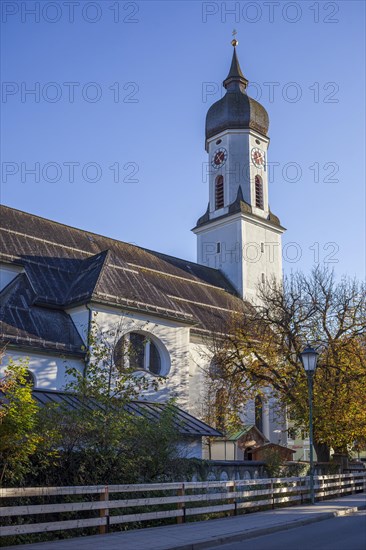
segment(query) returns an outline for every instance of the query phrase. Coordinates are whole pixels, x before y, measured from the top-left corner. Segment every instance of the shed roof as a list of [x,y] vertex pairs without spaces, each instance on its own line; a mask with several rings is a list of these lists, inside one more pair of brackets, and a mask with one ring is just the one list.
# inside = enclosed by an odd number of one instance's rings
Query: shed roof
[[[51,390],[33,389],[33,397],[39,405],[55,404],[65,406],[71,409],[76,410],[82,407],[102,407],[97,401],[90,399],[86,401],[75,393]],[[173,412],[173,421],[174,425],[180,434],[187,436],[213,436],[218,437],[222,436],[221,432],[213,428],[175,405],[169,405]],[[126,410],[133,415],[144,418],[152,422],[158,421],[163,411],[166,409],[167,405],[163,403],[159,403],[144,401],[132,401],[125,406]]]

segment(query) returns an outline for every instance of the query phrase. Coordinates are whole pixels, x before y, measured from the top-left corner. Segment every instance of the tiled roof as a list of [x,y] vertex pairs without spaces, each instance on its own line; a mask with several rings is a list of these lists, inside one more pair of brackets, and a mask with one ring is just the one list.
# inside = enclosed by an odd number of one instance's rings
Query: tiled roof
[[[176,428],[180,434],[187,436],[209,436],[222,437],[221,433],[178,407],[170,404],[173,412],[173,421]],[[36,389],[33,392],[33,396],[39,405],[55,404],[62,405],[74,410],[83,407],[102,407],[94,400],[84,401],[75,393]],[[166,409],[166,404],[143,401],[132,401],[125,406],[127,411],[136,416],[141,416],[152,422],[158,421],[162,413]]]
[[[0,260],[21,265],[33,291],[32,299],[26,306],[31,309],[44,308],[44,315],[54,315],[55,320],[61,317],[60,309],[94,302],[152,314],[190,324],[193,330],[200,333],[223,328],[230,318],[233,311],[241,311],[246,305],[237,295],[231,284],[220,271],[123,242],[61,224],[1,205],[0,210]],[[7,324],[6,331],[31,328],[29,324],[18,324],[16,317],[2,311],[3,319]],[[28,337],[42,338],[41,322],[38,328],[30,330]],[[65,340],[53,333],[57,345]]]
[[33,305],[35,294],[27,277],[22,273],[13,280],[0,295],[0,326],[2,343],[17,345],[21,347],[32,348],[51,349],[63,353],[84,356],[83,343],[69,315],[61,310],[53,310]]

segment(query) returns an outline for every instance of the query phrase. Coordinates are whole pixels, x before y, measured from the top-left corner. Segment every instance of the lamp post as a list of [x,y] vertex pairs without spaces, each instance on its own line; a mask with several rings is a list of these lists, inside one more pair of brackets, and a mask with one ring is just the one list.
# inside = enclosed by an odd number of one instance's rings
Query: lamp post
[[314,471],[313,448],[313,377],[315,369],[316,369],[318,353],[308,345],[300,355],[300,358],[307,375],[308,385],[309,409],[309,435],[310,457],[310,499],[312,504],[315,504],[314,485]]

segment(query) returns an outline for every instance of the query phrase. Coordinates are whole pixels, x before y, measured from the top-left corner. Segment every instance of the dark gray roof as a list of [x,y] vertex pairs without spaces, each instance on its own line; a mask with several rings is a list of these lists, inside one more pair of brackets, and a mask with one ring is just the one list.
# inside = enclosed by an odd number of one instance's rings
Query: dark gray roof
[[231,82],[235,81],[239,81],[245,89],[247,87],[248,81],[243,74],[240,66],[235,47],[234,48],[232,61],[228,76],[226,78],[223,83],[224,87],[227,88]]
[[[186,412],[182,409],[174,405],[168,405],[172,408],[173,414],[173,422],[180,434],[187,436],[212,436],[219,437],[223,435],[220,432]],[[82,407],[95,408],[96,406],[103,407],[95,401],[90,399],[86,401],[74,393],[49,390],[33,389],[33,396],[39,405],[55,404],[62,405],[74,410]],[[127,411],[136,416],[141,416],[150,421],[158,421],[162,413],[165,409],[167,405],[162,403],[149,402],[145,401],[132,401],[125,406]]]
[[[4,206],[0,206],[0,260],[23,266],[22,284],[27,280],[33,292],[25,307],[33,310],[42,308],[43,314],[55,319],[55,330],[52,335],[56,349],[62,343],[66,352],[65,334],[71,334],[73,339],[72,349],[78,346],[72,330],[56,330],[63,309],[93,302],[119,307],[125,310],[136,310],[190,324],[195,332],[219,330],[227,323],[233,311],[242,311],[245,304],[237,295],[231,284],[220,271],[160,253],[61,224]],[[23,327],[23,340],[36,341],[44,348],[43,323],[33,329],[30,324],[18,323],[18,317],[6,311],[8,302],[4,301],[2,312],[2,333],[10,335]],[[16,289],[10,285],[0,296],[1,300]]]
[[57,351],[64,354],[84,356],[83,343],[69,315],[61,310],[53,310],[33,305],[35,294],[28,279],[25,274],[19,274],[4,290],[0,295],[0,320],[1,340],[4,345],[12,344],[24,348],[34,348]]
[[229,74],[223,84],[227,91],[225,96],[211,106],[207,112],[206,121],[206,140],[216,135],[225,130],[232,129],[253,129],[266,136],[269,128],[269,119],[268,114],[264,107],[258,102],[248,96],[246,92],[248,81],[243,75],[238,61],[235,48]]

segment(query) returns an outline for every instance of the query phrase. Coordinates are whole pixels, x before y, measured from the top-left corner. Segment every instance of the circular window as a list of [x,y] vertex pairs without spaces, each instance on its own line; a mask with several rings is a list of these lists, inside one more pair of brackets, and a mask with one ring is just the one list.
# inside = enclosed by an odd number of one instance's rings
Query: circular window
[[163,376],[167,374],[168,369],[167,360],[164,361],[164,355],[167,353],[157,341],[148,334],[136,332],[131,332],[121,337],[114,349],[114,360],[116,367],[120,369],[127,368],[137,371],[147,371],[158,376]]
[[261,141],[257,139],[255,140],[256,144],[260,145],[261,143]]
[[219,139],[216,141],[216,145],[219,145],[222,141],[223,140]]

